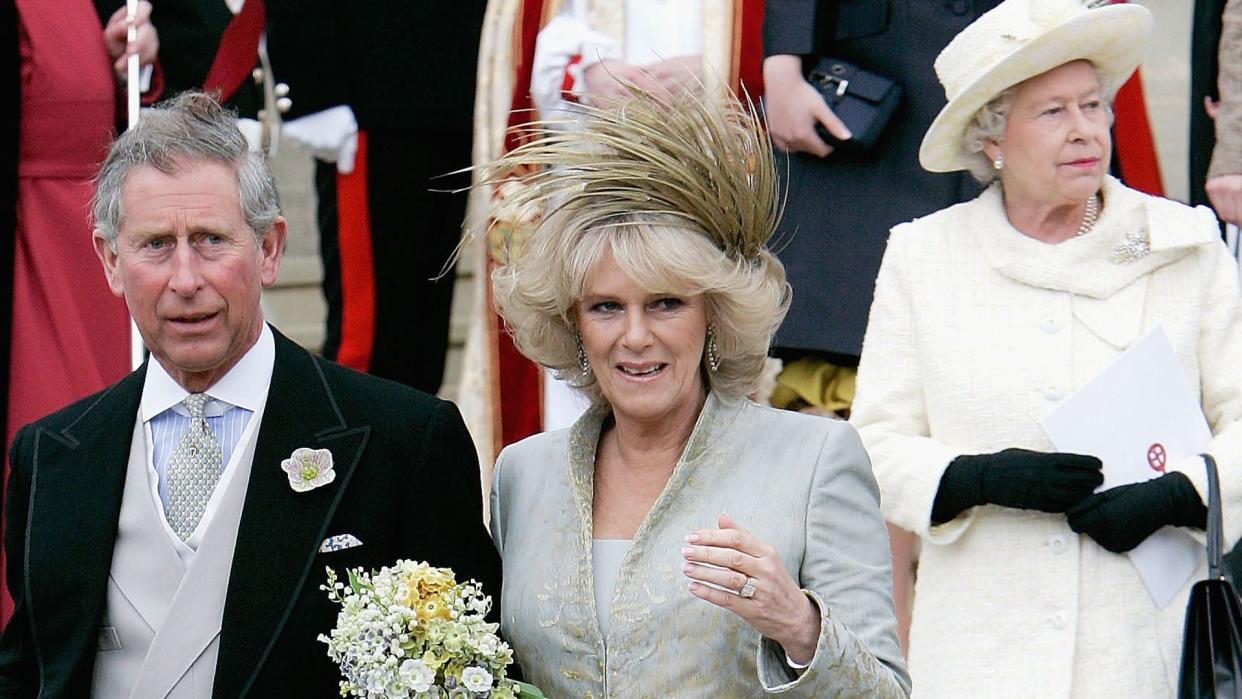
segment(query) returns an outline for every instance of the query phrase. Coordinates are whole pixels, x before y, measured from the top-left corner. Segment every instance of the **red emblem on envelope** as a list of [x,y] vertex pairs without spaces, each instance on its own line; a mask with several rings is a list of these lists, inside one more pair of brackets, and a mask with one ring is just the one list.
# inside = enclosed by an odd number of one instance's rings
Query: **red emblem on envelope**
[[1156,471],[1163,473],[1165,470],[1167,456],[1166,451],[1163,445],[1159,443],[1154,443],[1149,448],[1147,452],[1147,460],[1151,468]]

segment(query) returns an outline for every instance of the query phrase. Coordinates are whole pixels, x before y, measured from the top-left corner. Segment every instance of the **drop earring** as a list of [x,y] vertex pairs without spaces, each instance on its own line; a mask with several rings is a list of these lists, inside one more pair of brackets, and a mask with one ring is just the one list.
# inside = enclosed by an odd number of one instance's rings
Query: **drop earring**
[[585,351],[580,335],[576,335],[575,337],[577,349],[576,350],[577,365],[584,377],[590,373],[590,363]]
[[721,363],[716,338],[716,334],[714,326],[709,325],[707,329],[706,340],[706,354],[708,366],[711,372],[715,372],[719,370]]

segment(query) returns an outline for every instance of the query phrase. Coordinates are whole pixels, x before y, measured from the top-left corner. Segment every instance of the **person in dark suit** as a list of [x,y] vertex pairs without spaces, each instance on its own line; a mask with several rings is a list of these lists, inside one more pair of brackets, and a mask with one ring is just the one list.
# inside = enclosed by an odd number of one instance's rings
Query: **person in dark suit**
[[[809,354],[843,367],[856,367],[880,261],[890,227],[974,196],[978,188],[966,175],[929,173],[919,167],[916,153],[924,132],[945,101],[932,69],[933,59],[952,37],[997,1],[993,0],[770,0],[765,4],[764,37],[765,107],[775,145],[789,155],[788,201],[774,247],[786,267],[794,293],[791,310],[773,343],[787,360]],[[803,76],[817,56],[831,56],[894,80],[903,88],[901,102],[873,150],[861,153],[830,147],[813,130],[818,122],[838,139],[849,133]]]
[[118,138],[103,166],[94,202],[95,246],[112,292],[123,296],[153,358],[119,383],[21,429],[12,445],[5,542],[15,614],[0,640],[0,696],[274,697],[336,696],[340,676],[317,637],[333,628],[337,611],[322,589],[327,568],[378,567],[405,557],[455,569],[458,579],[477,579],[489,595],[501,590],[498,558],[483,527],[477,458],[460,416],[451,404],[403,386],[348,370],[303,351],[263,321],[259,292],[276,280],[287,231],[264,156],[248,151],[231,113],[202,93],[187,93],[145,115],[138,128]]
[[461,238],[467,195],[445,192],[469,186],[469,175],[442,176],[471,164],[476,64],[486,1],[436,2],[385,1],[348,4],[331,0],[268,0],[266,31],[273,76],[289,100],[283,136],[310,148],[317,156],[316,187],[327,318],[323,354],[347,366],[434,393],[443,382],[454,281],[454,268],[445,266]]

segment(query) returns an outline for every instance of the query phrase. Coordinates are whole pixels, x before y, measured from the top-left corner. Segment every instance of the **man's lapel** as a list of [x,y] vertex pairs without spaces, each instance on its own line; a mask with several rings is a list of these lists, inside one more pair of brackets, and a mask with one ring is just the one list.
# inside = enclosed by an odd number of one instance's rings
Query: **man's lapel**
[[[59,431],[40,430],[36,438],[25,549],[27,559],[25,589],[45,663],[44,671],[68,679],[62,686],[88,686],[96,649],[98,626],[106,599],[107,582],[116,534],[131,440],[146,370],[145,365],[99,396],[72,424]],[[71,667],[57,666],[57,661],[70,663]]]
[[[370,425],[347,425],[316,359],[275,331],[276,355],[269,395],[261,424],[235,548],[222,625],[220,649],[213,693],[217,697],[239,697],[248,691],[281,632],[308,577],[332,515],[346,489],[369,437]],[[332,483],[301,494],[293,491],[280,463],[299,447],[331,450],[336,477]]]

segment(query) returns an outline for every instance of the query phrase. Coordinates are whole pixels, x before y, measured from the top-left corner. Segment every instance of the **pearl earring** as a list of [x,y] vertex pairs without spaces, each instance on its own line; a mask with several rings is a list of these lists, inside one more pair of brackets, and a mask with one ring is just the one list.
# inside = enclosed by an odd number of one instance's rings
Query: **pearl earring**
[[992,162],[993,168],[998,171],[1003,169],[1003,156],[998,154],[998,155]]

